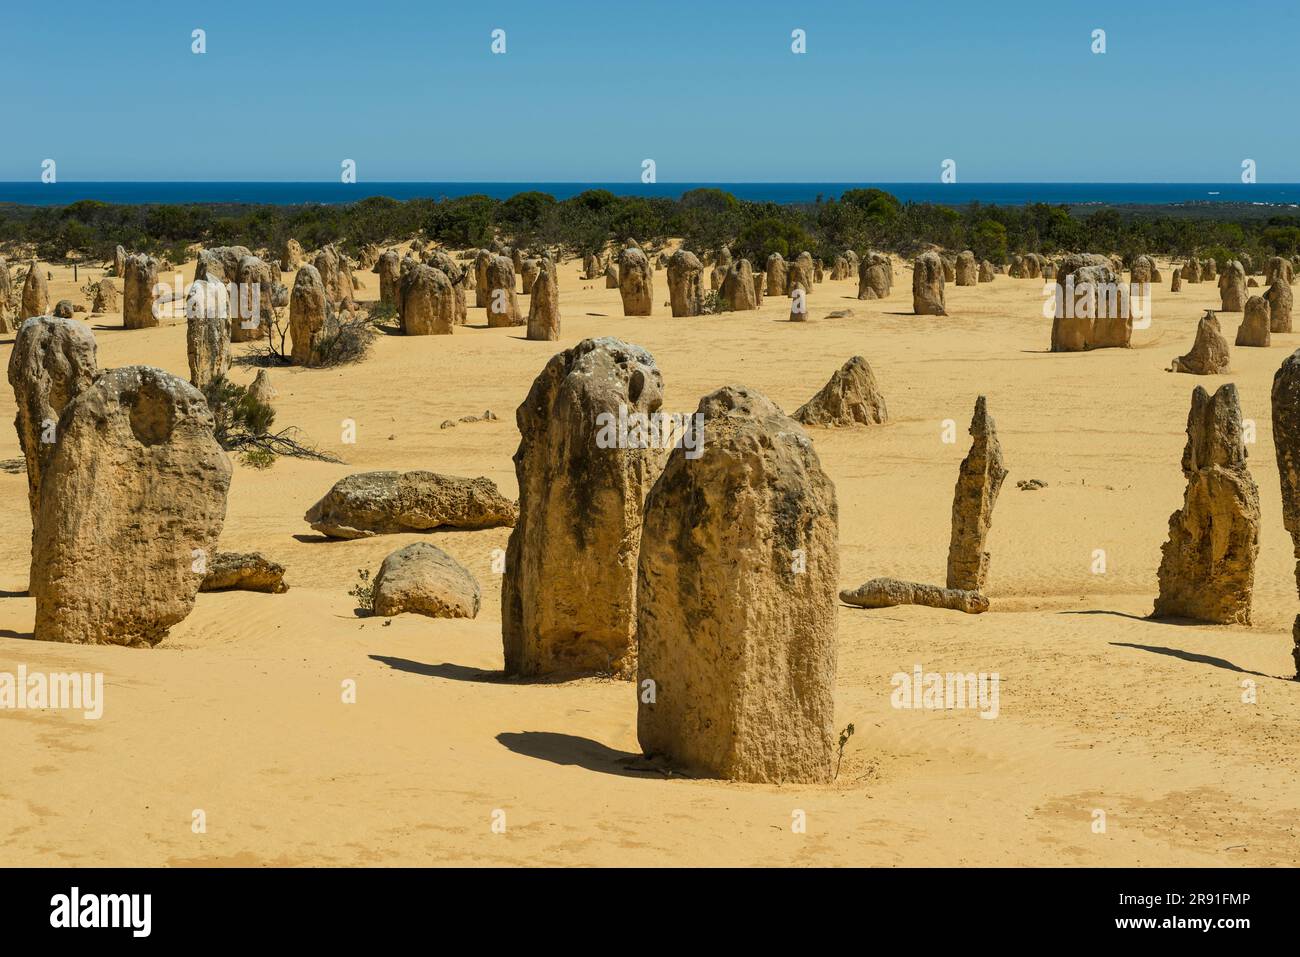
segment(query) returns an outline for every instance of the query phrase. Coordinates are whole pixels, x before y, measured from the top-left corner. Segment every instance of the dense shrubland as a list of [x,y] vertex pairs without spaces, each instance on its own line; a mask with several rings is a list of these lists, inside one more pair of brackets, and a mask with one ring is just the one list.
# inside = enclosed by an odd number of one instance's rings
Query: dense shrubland
[[385,244],[416,236],[460,248],[484,245],[493,238],[524,247],[559,247],[578,256],[631,236],[648,245],[679,236],[695,251],[708,255],[724,245],[758,265],[773,251],[788,257],[806,249],[826,261],[845,248],[891,250],[907,255],[927,244],[974,251],[978,258],[1004,263],[1014,253],[1083,250],[1113,253],[1218,256],[1244,253],[1255,258],[1300,252],[1300,216],[1254,207],[1202,204],[1173,207],[1090,207],[905,204],[879,189],[858,189],[813,203],[785,205],[744,201],[715,188],[687,191],[680,199],[622,196],[594,188],[564,201],[534,190],[499,201],[484,195],[399,201],[378,196],[347,205],[114,205],[88,200],[62,207],[0,206],[0,245],[33,247],[40,258],[56,262],[72,252],[92,261],[109,259],[116,244],[180,261],[189,245],[239,244],[276,250],[291,236],[310,249],[333,241],[355,254],[365,243]]

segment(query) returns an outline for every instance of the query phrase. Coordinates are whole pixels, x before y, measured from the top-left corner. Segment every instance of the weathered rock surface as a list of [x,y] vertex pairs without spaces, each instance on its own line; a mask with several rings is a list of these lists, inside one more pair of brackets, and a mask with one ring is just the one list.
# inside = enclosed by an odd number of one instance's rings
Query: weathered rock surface
[[1221,312],[1242,312],[1247,296],[1246,276],[1244,268],[1240,262],[1234,260],[1227,263],[1219,279],[1219,289],[1221,297]]
[[1213,310],[1206,310],[1206,314],[1199,321],[1193,347],[1189,353],[1173,360],[1170,371],[1200,375],[1211,375],[1224,374],[1229,371],[1230,353],[1226,339],[1222,336],[1218,320]]
[[653,294],[653,272],[645,253],[637,247],[629,247],[621,253],[619,263],[619,288],[625,316],[647,316],[652,314]]
[[729,386],[703,397],[698,408],[704,419],[703,454],[694,460],[675,448],[646,502],[638,575],[638,736],[642,749],[709,775],[752,782],[826,782],[833,774],[838,514],[834,488],[803,429],[761,394],[743,387]]
[[153,289],[157,282],[159,262],[151,256],[140,254],[128,255],[125,263],[123,283],[123,312],[124,328],[131,329],[151,328],[159,325],[159,319],[154,313]]
[[466,478],[423,471],[375,471],[350,475],[336,483],[325,496],[307,511],[305,519],[315,530],[329,537],[351,539],[404,532],[416,532],[442,528],[478,529],[514,525],[517,515],[516,505],[504,498],[492,481],[484,477]]
[[747,259],[742,258],[731,263],[722,286],[722,295],[731,311],[751,311],[757,308],[753,272]]
[[887,256],[877,253],[869,253],[859,266],[859,285],[857,297],[860,300],[885,299],[892,290],[892,264]]
[[1289,280],[1282,277],[1273,281],[1264,294],[1264,299],[1269,304],[1270,331],[1280,333],[1292,333],[1292,318],[1293,296]]
[[439,618],[475,618],[480,610],[481,596],[478,583],[470,571],[441,549],[427,542],[416,542],[386,556],[374,580],[374,612],[378,615],[388,617],[408,612]]
[[268,405],[279,394],[271,383],[266,369],[260,369],[257,374],[247,393],[260,403]]
[[73,399],[88,388],[98,375],[96,342],[91,328],[79,322],[45,316],[27,319],[19,327],[8,364],[8,380],[13,388],[17,409],[15,426],[27,466],[29,504],[34,530],[39,514],[39,492],[42,475],[59,439],[57,427],[62,412]]
[[486,272],[487,296],[486,308],[489,327],[507,327],[521,325],[526,321],[519,315],[515,286],[515,269],[511,260],[504,256],[493,256],[489,261]]
[[201,592],[236,590],[278,594],[287,591],[289,587],[283,582],[284,567],[265,558],[262,554],[256,552],[248,553],[218,552],[208,559],[206,572],[199,588]]
[[1132,318],[1127,290],[1108,257],[1095,254],[1074,254],[1064,258],[1054,276],[1056,301],[1051,336],[1051,352],[1090,350],[1100,348],[1127,348],[1131,346]]
[[95,286],[95,291],[92,304],[92,313],[100,313],[115,312],[119,307],[119,300],[117,288],[109,278],[102,278]]
[[400,256],[396,250],[390,249],[384,251],[380,254],[371,270],[379,276],[380,302],[397,310],[400,296]]
[[772,296],[785,295],[787,286],[787,265],[781,254],[774,252],[768,256],[765,266],[766,288],[767,295]]
[[699,315],[703,297],[702,278],[703,266],[696,255],[684,249],[678,249],[669,259],[667,267],[667,279],[669,287],[671,313],[675,317],[686,317]]
[[456,316],[456,303],[454,290],[451,281],[441,269],[422,264],[413,264],[401,277],[401,291],[402,303],[400,315],[403,334],[408,336],[453,335]]
[[509,540],[502,590],[502,627],[506,672],[525,675],[595,671],[629,677],[636,669],[636,570],[643,502],[662,465],[664,452],[652,442],[624,443],[651,447],[619,447],[615,428],[620,419],[657,413],[662,405],[662,378],[651,355],[640,347],[612,338],[588,339],[550,359],[515,414],[521,438],[514,459],[520,493],[519,516]]
[[336,320],[327,298],[327,294],[319,273],[313,265],[302,265],[297,273],[290,301],[289,332],[291,343],[291,355],[295,364],[309,367],[318,365],[322,358],[321,347],[324,340],[335,332]]
[[1242,418],[1235,384],[1223,384],[1212,398],[1201,386],[1194,389],[1187,425],[1187,440],[1181,467],[1188,482],[1182,508],[1172,513],[1158,573],[1159,589],[1152,617],[1175,617],[1222,624],[1250,625],[1255,560],[1257,555],[1260,514],[1257,488],[1246,466],[1247,451],[1242,436]]
[[918,257],[914,262],[913,277],[913,310],[916,315],[931,315],[946,316],[944,293],[945,276],[943,262],[938,253],[928,252]]
[[1246,301],[1243,320],[1236,333],[1235,346],[1268,347],[1271,341],[1270,306],[1264,298],[1259,296],[1252,296]]
[[839,597],[844,603],[866,608],[881,608],[905,605],[916,605],[960,611],[969,614],[981,614],[989,609],[989,600],[977,591],[944,588],[932,584],[912,582],[889,578],[872,579],[855,589],[841,591]]
[[863,356],[854,356],[845,363],[816,395],[795,412],[793,418],[804,425],[813,426],[842,427],[880,424],[888,420],[886,403],[878,388],[873,372]]
[[990,556],[986,548],[992,513],[1007,471],[1004,466],[995,423],[988,411],[986,397],[978,396],[969,431],[973,439],[971,449],[961,464],[955,489],[952,510],[952,526],[947,568],[947,587],[953,590],[983,592],[987,581]]
[[227,288],[220,281],[196,280],[189,288],[185,302],[187,359],[190,371],[190,383],[202,392],[213,380],[225,377],[230,368],[230,325]]
[[[1300,349],[1283,361],[1273,380],[1271,397],[1273,436],[1281,489],[1283,524],[1292,539],[1297,592],[1300,593]],[[1293,658],[1300,677],[1300,614],[1293,623]]]
[[242,258],[236,266],[235,279],[236,285],[230,298],[229,340],[234,343],[255,341],[267,337],[274,323],[274,308],[277,304],[276,290],[277,282],[272,265],[255,256],[250,255]]
[[232,465],[212,435],[212,418],[203,395],[179,378],[148,366],[131,366],[104,373],[65,407],[59,422],[59,439],[42,475],[39,513],[33,550],[31,590],[36,599],[35,637],[39,640],[154,646],[190,612],[203,577],[201,561],[214,553],[224,521]]
[[561,320],[555,264],[549,259],[544,259],[540,261],[539,273],[531,286],[526,338],[530,340],[545,341],[557,341],[560,337]]
[[954,272],[955,276],[955,285],[960,286],[976,286],[979,280],[979,266],[972,251],[966,250],[959,254],[956,260]]

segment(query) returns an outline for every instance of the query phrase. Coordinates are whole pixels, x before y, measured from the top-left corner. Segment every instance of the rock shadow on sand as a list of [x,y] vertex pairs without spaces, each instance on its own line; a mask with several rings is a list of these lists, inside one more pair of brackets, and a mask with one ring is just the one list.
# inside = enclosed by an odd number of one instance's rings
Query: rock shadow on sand
[[524,732],[503,732],[496,735],[497,741],[515,753],[566,766],[578,766],[591,771],[622,776],[641,776],[648,775],[689,777],[660,762],[647,758],[640,753],[620,751],[588,738],[557,732],[528,731]]
[[380,655],[369,655],[370,659],[386,665],[395,670],[428,677],[437,677],[449,680],[480,682],[501,682],[507,680],[502,672],[484,670],[446,662],[436,664],[419,662],[403,658]]
[[1152,646],[1126,642],[1110,642],[1110,646],[1136,649],[1172,657],[1192,663],[1205,664],[1242,674],[1290,681],[1294,679],[1285,676],[1271,675],[1243,668],[1225,659],[1163,646]]

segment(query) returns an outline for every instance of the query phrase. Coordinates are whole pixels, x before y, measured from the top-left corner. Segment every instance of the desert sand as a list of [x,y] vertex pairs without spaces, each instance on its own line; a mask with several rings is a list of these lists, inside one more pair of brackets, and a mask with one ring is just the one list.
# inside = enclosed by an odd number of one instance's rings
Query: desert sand
[[[1041,280],[1008,279],[946,290],[948,317],[912,316],[909,270],[896,262],[893,292],[885,301],[857,301],[856,279],[818,284],[809,297],[810,322],[788,323],[789,299],[768,296],[757,312],[670,319],[665,272],[655,272],[654,316],[623,318],[619,295],[569,261],[560,265],[560,341],[525,341],[523,327],[488,329],[482,308],[451,336],[382,336],[361,365],[329,369],[272,368],[278,427],[293,425],[347,464],[281,459],[264,472],[235,461],[222,549],[260,552],[286,566],[287,594],[200,593],[195,611],[155,650],[33,642],[34,601],[26,595],[31,527],[11,390],[0,390],[0,483],[11,517],[0,533],[0,670],[103,671],[106,703],[100,721],[62,710],[0,713],[0,863],[8,865],[1271,865],[1300,863],[1300,683],[1293,681],[1291,624],[1298,608],[1291,543],[1283,527],[1268,403],[1273,374],[1300,334],[1273,334],[1271,348],[1233,348],[1229,376],[1189,376],[1162,371],[1189,348],[1201,313],[1220,304],[1215,283],[1160,284],[1151,327],[1133,331],[1133,348],[1052,355]],[[836,727],[855,726],[834,785],[749,785],[671,775],[638,761],[634,684],[606,678],[524,683],[501,678],[500,579],[491,566],[510,529],[328,541],[305,524],[302,513],[345,474],[372,469],[422,469],[489,478],[514,497],[515,409],[550,355],[589,336],[614,335],[649,349],[664,374],[667,411],[693,412],[700,396],[730,382],[754,387],[793,413],[853,354],[867,357],[890,409],[888,424],[848,430],[808,429],[839,497],[841,588],[880,576],[943,583],[953,488],[976,395],[987,395],[1010,473],[992,518],[989,612],[978,616],[918,607],[866,610],[840,605]],[[1232,381],[1256,430],[1249,461],[1263,507],[1252,628],[1149,622],[1169,515],[1183,503],[1180,460],[1191,391]],[[348,588],[392,552],[419,539],[434,542],[473,571],[484,592],[476,620],[359,617]],[[891,708],[892,674],[923,670],[999,673],[999,714]],[[184,322],[127,332],[119,313],[92,317],[102,369],[143,362],[188,378]],[[51,298],[85,302],[76,289],[102,271],[51,266]],[[488,409],[501,418],[442,430],[439,423]],[[378,298],[378,277],[359,269],[362,302]],[[356,444],[341,443],[343,419],[356,420]],[[241,364],[231,378],[248,385],[257,368]],[[344,680],[356,680],[356,704],[341,701]],[[196,808],[206,815],[206,833],[191,830]],[[1106,573],[1093,573],[1096,549],[1105,550]],[[1094,832],[1094,810],[1106,812],[1106,833]],[[1223,314],[1230,342],[1241,315]],[[1025,492],[1014,483],[1032,478],[1048,485]],[[941,441],[950,418],[957,441]]]

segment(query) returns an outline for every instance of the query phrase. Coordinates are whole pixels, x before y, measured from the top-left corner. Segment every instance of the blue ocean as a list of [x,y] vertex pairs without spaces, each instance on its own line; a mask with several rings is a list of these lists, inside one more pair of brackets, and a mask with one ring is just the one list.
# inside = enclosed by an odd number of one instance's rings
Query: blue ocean
[[55,207],[86,199],[118,204],[342,204],[380,195],[399,200],[418,198],[439,199],[482,193],[500,199],[525,191],[539,190],[563,200],[589,189],[605,189],[622,196],[675,197],[702,186],[723,189],[744,200],[788,204],[833,199],[848,189],[876,187],[887,191],[904,201],[964,205],[972,202],[1012,206],[1033,203],[1080,205],[1239,203],[1293,207],[1300,205],[1300,184],[1112,183],[659,183],[387,182],[345,184],[336,182],[1,182],[0,203]]

